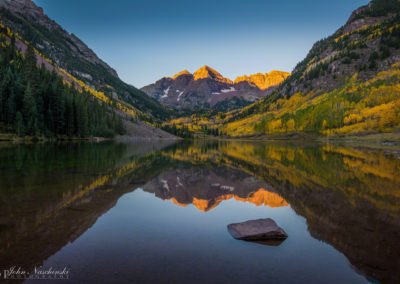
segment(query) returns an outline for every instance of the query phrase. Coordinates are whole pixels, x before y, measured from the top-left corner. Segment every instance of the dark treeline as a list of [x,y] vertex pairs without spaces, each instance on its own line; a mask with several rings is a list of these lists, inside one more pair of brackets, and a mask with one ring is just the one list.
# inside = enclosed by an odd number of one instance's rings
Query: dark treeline
[[0,28],[0,126],[6,131],[15,133],[20,136],[28,135],[33,136],[60,137],[64,136],[73,137],[85,137],[92,136],[111,137],[117,134],[123,134],[125,130],[122,120],[108,105],[100,102],[88,93],[79,91],[63,82],[62,78],[54,71],[50,72],[44,66],[38,67],[34,49],[29,45],[24,57],[16,47],[15,36],[4,28]]
[[172,126],[168,125],[159,125],[159,129],[160,128],[163,130],[179,137],[186,138],[193,138],[193,132],[189,130],[188,126],[184,125],[183,127],[179,127],[179,129],[174,123]]
[[217,128],[215,127],[209,127],[206,125],[202,125],[198,131],[190,130],[188,126],[188,125],[177,126],[174,124],[170,125],[159,125],[159,127],[163,130],[179,137],[186,138],[193,138],[195,137],[195,133],[200,134],[198,133],[203,133],[207,135],[216,136],[221,136],[225,134]]
[[215,136],[219,136],[223,135],[222,131],[221,131],[217,128],[216,127],[212,128],[210,128],[206,125],[202,125],[201,128],[201,132],[206,133],[204,134]]

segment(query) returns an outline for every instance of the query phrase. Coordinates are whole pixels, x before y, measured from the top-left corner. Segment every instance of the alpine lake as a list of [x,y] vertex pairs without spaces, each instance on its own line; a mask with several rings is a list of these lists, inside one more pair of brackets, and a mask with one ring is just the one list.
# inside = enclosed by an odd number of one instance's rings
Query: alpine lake
[[[210,141],[149,141],[138,142],[100,142],[36,143],[28,144],[0,143],[0,282],[11,283],[256,283],[400,283],[400,150],[394,146],[380,145],[357,145],[349,143]],[[263,243],[235,240],[228,232],[226,225],[261,218],[271,218],[288,233],[288,238],[282,242]],[[61,281],[51,282],[45,277],[54,277],[56,270]]]

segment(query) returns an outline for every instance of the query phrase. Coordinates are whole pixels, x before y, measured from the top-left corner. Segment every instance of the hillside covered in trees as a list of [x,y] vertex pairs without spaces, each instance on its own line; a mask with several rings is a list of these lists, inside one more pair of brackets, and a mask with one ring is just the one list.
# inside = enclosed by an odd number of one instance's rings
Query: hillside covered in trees
[[0,2],[0,15],[2,23],[10,28],[24,39],[33,45],[33,47],[50,60],[54,62],[61,68],[73,76],[84,84],[99,92],[102,92],[107,98],[120,101],[123,105],[133,106],[137,117],[141,120],[152,124],[171,117],[171,111],[136,88],[123,82],[118,76],[117,72],[106,63],[99,58],[87,45],[76,36],[65,30],[57,23],[44,14],[43,9],[39,7],[31,0],[4,0]]
[[17,35],[1,24],[0,29],[0,126],[4,132],[13,132],[20,136],[71,137],[85,137],[92,136],[111,137],[117,134],[125,134],[125,129],[121,118],[112,107],[96,98],[84,89],[79,90],[76,86],[66,81],[56,73],[54,68],[51,72],[43,65],[38,67],[36,52],[32,45],[28,45],[25,55],[16,47]]
[[286,134],[305,132],[317,135],[356,135],[372,133],[400,132],[400,0],[373,0],[369,4],[354,11],[347,23],[331,36],[316,43],[305,59],[298,64],[291,74],[274,93],[256,103],[244,108],[226,113],[196,115],[173,120],[166,124],[177,128],[184,127],[192,131],[200,131],[205,128],[226,136],[244,136]]
[[1,50],[0,89],[0,140],[15,139],[14,134],[27,138],[53,137],[58,139],[73,138],[84,138],[93,136],[110,137],[121,134],[137,138],[162,138],[175,139],[176,137],[156,127],[163,121],[170,118],[171,111],[137,89],[121,81],[115,71],[103,61],[80,39],[66,31],[59,25],[44,14],[42,9],[30,0],[5,0],[0,2]]

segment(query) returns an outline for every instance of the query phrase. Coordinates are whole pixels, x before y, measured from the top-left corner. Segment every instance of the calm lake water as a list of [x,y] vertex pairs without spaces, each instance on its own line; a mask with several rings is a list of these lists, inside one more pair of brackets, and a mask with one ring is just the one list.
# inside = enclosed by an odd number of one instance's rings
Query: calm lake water
[[[400,283],[400,151],[395,149],[333,144],[215,142],[180,142],[176,144],[164,142],[118,143],[114,142],[16,145],[0,143],[0,282],[19,283],[25,280],[3,280],[4,270],[18,266],[33,278],[35,268],[62,270],[66,266],[70,278],[57,283],[369,283]],[[290,236],[281,243],[264,244],[234,240],[227,231],[227,224],[260,218],[273,218]],[[49,280],[26,280],[27,283],[50,283]]]

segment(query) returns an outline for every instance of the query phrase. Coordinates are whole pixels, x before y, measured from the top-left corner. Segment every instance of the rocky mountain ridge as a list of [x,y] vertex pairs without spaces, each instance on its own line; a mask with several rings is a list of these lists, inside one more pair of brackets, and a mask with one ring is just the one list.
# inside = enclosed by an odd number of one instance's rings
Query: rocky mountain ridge
[[[46,15],[41,7],[36,6],[35,3],[29,0],[2,0],[0,3],[0,7],[4,7],[13,13],[23,16],[26,20],[31,21],[44,27],[53,32],[60,33],[67,41],[67,43],[71,50],[73,55],[79,58],[89,61],[90,63],[97,64],[103,67],[111,74],[116,77],[118,77],[117,72],[101,59],[83,42],[75,35],[69,33],[65,30],[53,20]],[[38,49],[43,50],[46,46],[49,47],[53,44],[42,39],[42,44],[37,44]],[[54,57],[55,61],[58,65],[64,65],[58,58]],[[80,70],[76,70],[72,73],[78,73]],[[13,24],[13,26],[18,26],[18,24]],[[56,49],[56,46],[52,47]]]
[[274,70],[266,74],[258,73],[250,75],[246,75],[237,77],[234,82],[236,84],[243,81],[252,83],[256,85],[259,89],[264,90],[265,90],[271,87],[276,86],[283,82],[289,75],[290,77],[290,73],[282,71],[278,71]]
[[242,107],[257,101],[271,93],[277,86],[289,76],[289,73],[281,71],[274,71],[264,74],[259,73],[254,75],[238,77],[234,81],[221,75],[218,71],[206,65],[196,70],[192,75],[187,69],[180,72],[171,77],[165,77],[152,84],[151,84],[140,89],[151,97],[166,105],[182,109],[186,108],[203,109],[214,109],[223,111]]

